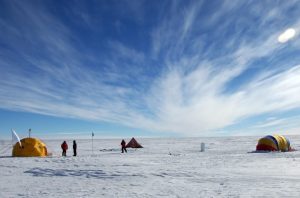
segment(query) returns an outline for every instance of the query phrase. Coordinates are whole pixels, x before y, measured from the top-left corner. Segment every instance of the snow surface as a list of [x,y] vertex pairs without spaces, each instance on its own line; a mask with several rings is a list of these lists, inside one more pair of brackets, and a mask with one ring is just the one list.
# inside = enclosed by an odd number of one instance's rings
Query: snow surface
[[[106,140],[94,140],[94,155],[91,149],[91,140],[77,140],[78,148],[78,157],[72,157],[72,150],[68,150],[67,157],[61,157],[60,145],[63,141],[49,140],[44,141],[53,153],[53,157],[39,158],[11,158],[11,143],[7,141],[0,141],[0,197],[89,197],[300,197],[300,151],[291,152],[251,153],[255,148],[258,137],[228,137],[226,138],[201,138],[161,139],[136,139],[145,147],[141,149],[129,149],[127,153],[121,154],[119,145],[121,140],[116,139]],[[290,136],[291,145],[299,151],[300,136]],[[205,143],[205,152],[200,152],[201,142]],[[69,148],[72,148],[72,141],[68,140]]]

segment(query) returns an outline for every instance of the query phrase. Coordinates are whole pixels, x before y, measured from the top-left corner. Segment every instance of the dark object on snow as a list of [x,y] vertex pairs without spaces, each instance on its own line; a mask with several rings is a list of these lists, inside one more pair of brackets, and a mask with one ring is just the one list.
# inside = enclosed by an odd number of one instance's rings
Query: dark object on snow
[[77,156],[77,144],[75,140],[73,140],[73,156]]
[[136,138],[133,138],[127,143],[126,148],[144,148],[134,139]]
[[121,149],[123,154],[125,150],[126,154],[127,152],[126,147],[126,143],[124,139],[122,139],[121,144]]
[[61,145],[61,147],[63,151],[62,152],[62,156],[66,156],[66,152],[68,149],[68,145],[65,140]]

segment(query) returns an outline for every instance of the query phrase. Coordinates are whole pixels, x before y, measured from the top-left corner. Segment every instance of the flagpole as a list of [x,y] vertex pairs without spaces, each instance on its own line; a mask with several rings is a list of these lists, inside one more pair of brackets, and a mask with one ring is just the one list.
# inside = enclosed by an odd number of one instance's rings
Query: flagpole
[[16,138],[17,142],[18,142],[20,147],[22,147],[22,145],[19,137],[16,132],[12,129],[11,128],[12,136],[12,144],[14,147],[14,138]]
[[14,146],[13,141],[14,136],[13,131],[13,129],[11,129],[12,138],[11,142],[12,144],[12,148]]
[[29,139],[31,136],[31,127],[28,132],[29,132]]
[[92,156],[94,154],[93,149],[93,141],[94,133],[92,131]]

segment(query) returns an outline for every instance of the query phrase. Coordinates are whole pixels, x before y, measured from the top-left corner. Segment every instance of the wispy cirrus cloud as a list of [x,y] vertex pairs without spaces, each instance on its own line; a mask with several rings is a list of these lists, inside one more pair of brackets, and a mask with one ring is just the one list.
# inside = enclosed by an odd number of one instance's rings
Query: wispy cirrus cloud
[[[42,2],[36,5],[12,0],[6,4],[10,14],[0,19],[0,26],[6,29],[1,34],[1,49],[0,108],[18,111],[25,111],[55,116],[116,123],[145,130],[174,132],[189,135],[214,134],[214,132],[238,123],[242,123],[244,119],[259,115],[282,112],[299,108],[300,72],[299,59],[295,57],[291,64],[289,56],[284,57],[280,54],[291,54],[299,51],[299,46],[290,44],[284,45],[277,42],[277,38],[287,24],[299,29],[299,22],[295,13],[288,19],[283,16],[292,6],[300,9],[296,2],[292,1],[284,5],[268,4],[271,9],[266,9],[265,1],[256,5],[240,2],[233,4],[226,0],[216,8],[204,2],[171,2],[170,8],[166,11],[162,9],[155,24],[151,26],[151,32],[144,35],[145,47],[136,47],[135,40],[126,41],[123,37],[107,37],[103,35],[105,41],[94,39],[101,44],[88,44],[89,39],[78,34],[75,28],[50,11]],[[138,26],[145,25],[149,29],[146,19],[141,19],[145,16],[146,9],[141,9],[142,3],[127,9],[134,9],[139,18]],[[88,17],[90,31],[97,31],[97,27],[92,26],[94,20],[91,13]],[[273,25],[278,15],[284,17],[277,27]],[[277,61],[275,57],[281,57],[283,61]],[[115,27],[114,23],[106,29]],[[274,126],[274,124],[260,126]],[[115,30],[120,33],[121,29]]]
[[[157,106],[157,111],[163,126],[174,131],[188,131],[194,133],[221,129],[226,126],[234,124],[244,118],[262,114],[269,112],[278,112],[287,111],[294,108],[299,108],[298,97],[296,93],[299,89],[299,83],[295,78],[298,74],[299,67],[296,65],[289,65],[290,70],[286,71],[282,71],[286,65],[277,65],[273,63],[269,63],[277,66],[256,73],[256,77],[252,79],[248,79],[246,85],[242,85],[234,92],[229,94],[223,92],[227,87],[229,83],[245,73],[253,67],[267,68],[266,65],[255,65],[256,62],[263,58],[267,59],[285,50],[285,46],[280,45],[277,41],[278,36],[282,30],[278,27],[270,29],[264,29],[260,23],[254,23],[258,27],[258,35],[250,40],[243,37],[242,32],[247,31],[247,27],[241,27],[237,34],[232,31],[232,36],[226,37],[226,31],[234,27],[235,23],[240,21],[238,18],[233,21],[225,19],[225,26],[221,24],[222,30],[217,31],[219,34],[221,42],[227,41],[225,46],[230,48],[228,52],[222,50],[222,57],[217,56],[212,59],[216,49],[205,51],[200,41],[199,44],[199,54],[203,53],[205,55],[191,54],[184,54],[179,61],[175,62],[170,59],[165,62],[171,63],[173,67],[161,80],[158,87],[153,93],[155,95],[159,89],[161,94],[156,94],[157,102],[152,106]],[[164,45],[166,41],[161,39],[157,32],[154,33],[154,51],[158,52],[157,48]],[[176,31],[175,33],[167,36],[173,41],[177,41],[184,32]],[[162,23],[163,27],[158,28],[158,32],[164,32],[160,30],[168,29],[172,26],[170,20],[166,23]],[[184,44],[189,45],[193,41],[193,35],[189,35],[190,42],[187,40]],[[298,27],[298,21],[294,21],[292,25]],[[280,8],[272,8],[273,13]],[[217,40],[211,43],[210,47],[214,45]],[[177,25],[179,20],[172,21]],[[185,59],[184,55],[188,55],[189,59]],[[266,13],[267,16],[271,21],[269,13]],[[223,14],[218,13],[218,16],[224,16]],[[193,65],[195,69],[189,70]],[[266,19],[261,22],[266,24]],[[230,6],[232,12],[234,8]],[[180,69],[175,67],[179,65]]]

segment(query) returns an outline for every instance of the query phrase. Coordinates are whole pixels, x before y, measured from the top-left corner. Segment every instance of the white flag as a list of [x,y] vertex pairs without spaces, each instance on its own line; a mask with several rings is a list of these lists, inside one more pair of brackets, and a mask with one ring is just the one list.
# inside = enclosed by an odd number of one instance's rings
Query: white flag
[[19,142],[20,147],[22,147],[22,145],[20,139],[17,134],[13,129],[11,129],[12,133],[12,141],[13,143],[18,142]]

